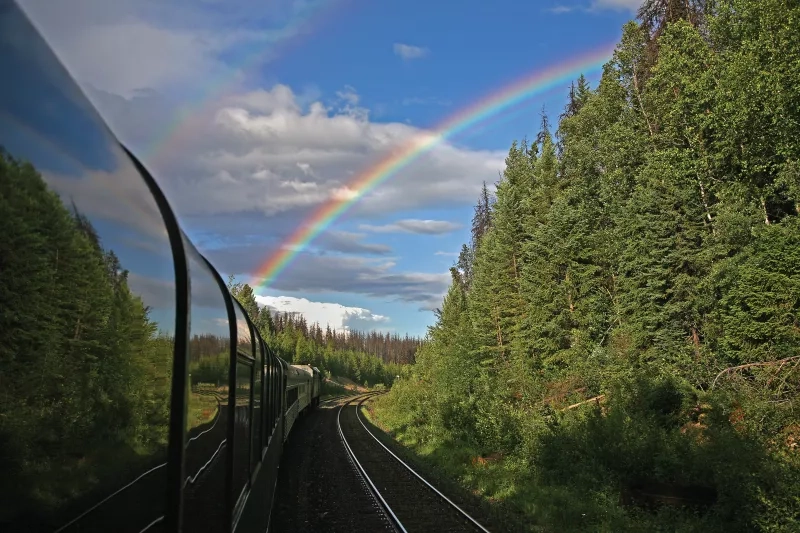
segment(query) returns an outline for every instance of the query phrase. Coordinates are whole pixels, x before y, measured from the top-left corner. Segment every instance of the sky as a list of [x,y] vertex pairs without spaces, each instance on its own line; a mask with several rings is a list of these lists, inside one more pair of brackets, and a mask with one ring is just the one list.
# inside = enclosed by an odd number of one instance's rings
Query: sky
[[[618,42],[623,24],[632,18],[641,0],[538,0],[533,2],[466,0],[460,2],[336,0],[75,0],[68,3],[48,0],[19,0],[20,4],[115,133],[149,168],[194,244],[226,278],[231,274],[255,287],[258,301],[275,309],[302,312],[308,320],[326,326],[424,335],[450,282],[449,270],[462,244],[468,241],[472,210],[482,183],[496,183],[512,140],[536,136],[543,107],[554,124],[567,99],[568,81],[442,140],[363,195],[347,184],[393,152],[515,81]],[[286,247],[288,238],[324,204],[343,195],[358,199],[306,244],[295,244],[293,260],[267,283],[261,283],[265,263]],[[600,73],[586,73],[594,86]]]

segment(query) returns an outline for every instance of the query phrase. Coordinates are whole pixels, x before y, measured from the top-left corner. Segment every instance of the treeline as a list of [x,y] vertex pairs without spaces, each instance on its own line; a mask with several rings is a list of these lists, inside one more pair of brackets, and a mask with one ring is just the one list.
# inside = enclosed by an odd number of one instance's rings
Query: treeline
[[[451,270],[452,284],[416,361],[378,404],[379,418],[403,440],[423,446],[470,486],[522,513],[530,522],[557,531],[790,531],[800,523],[800,365],[800,5],[790,0],[646,0],[636,22],[629,22],[595,90],[581,77],[571,90],[554,139],[545,117],[535,141],[513,142],[494,195],[485,187],[474,213],[472,238]],[[449,457],[480,459],[455,466]]]
[[418,339],[374,332],[366,333],[355,331],[333,331],[328,326],[324,332],[318,324],[308,325],[304,317],[298,313],[273,313],[267,308],[262,308],[257,304],[253,290],[248,284],[235,282],[234,276],[230,276],[228,286],[232,293],[243,306],[265,340],[276,355],[293,364],[309,364],[318,368],[328,376],[340,376],[349,378],[359,384],[373,386],[379,383],[389,386],[400,372],[401,365],[413,361],[414,353],[422,341]]
[[11,497],[0,502],[0,524],[27,513],[41,521],[60,507],[92,493],[116,489],[133,474],[164,460],[167,445],[173,350],[173,339],[158,335],[158,325],[149,318],[149,310],[128,286],[128,273],[112,250],[105,249],[92,223],[74,205],[69,210],[32,165],[15,159],[0,149],[0,268],[0,392],[0,488]]
[[309,326],[301,313],[274,312],[272,316],[272,321],[278,334],[286,330],[294,329],[303,335],[306,339],[311,340],[320,346],[331,344],[334,350],[347,350],[365,353],[376,357],[385,363],[406,364],[413,363],[417,349],[422,345],[422,339],[406,335],[402,337],[397,334],[384,333],[375,331],[364,332],[352,329],[342,330],[332,330],[328,324],[324,331],[319,324],[315,323]]

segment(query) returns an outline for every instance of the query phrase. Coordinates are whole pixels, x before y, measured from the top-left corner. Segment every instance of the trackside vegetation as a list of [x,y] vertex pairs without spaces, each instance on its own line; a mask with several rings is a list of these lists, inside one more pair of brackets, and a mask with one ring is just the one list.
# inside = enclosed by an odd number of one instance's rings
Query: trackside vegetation
[[451,271],[452,283],[413,365],[406,366],[388,394],[375,400],[374,419],[400,442],[497,505],[525,516],[530,531],[799,531],[800,516],[800,84],[800,3],[788,0],[646,0],[635,20],[624,26],[621,38],[595,89],[582,76],[571,88],[554,136],[545,116],[536,139],[512,142],[500,182],[483,189],[476,206],[471,238]]

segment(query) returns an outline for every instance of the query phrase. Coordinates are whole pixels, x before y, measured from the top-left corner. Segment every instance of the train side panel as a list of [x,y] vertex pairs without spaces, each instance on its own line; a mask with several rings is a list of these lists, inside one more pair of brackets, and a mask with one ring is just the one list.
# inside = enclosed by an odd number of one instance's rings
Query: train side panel
[[288,364],[283,362],[286,374],[285,397],[284,441],[287,439],[292,427],[300,414],[309,405],[311,376],[307,369],[303,367]]
[[[12,297],[0,300],[0,317],[23,317],[25,322],[0,323],[0,330],[26,329],[0,345],[0,368],[6,393],[0,411],[7,418],[3,438],[8,453],[0,459],[0,530],[22,531],[209,532],[261,533],[268,529],[283,443],[299,414],[320,394],[315,371],[288,366],[269,349],[214,267],[198,252],[183,232],[153,177],[117,140],[13,0],[0,0],[0,71],[15,73],[0,89],[0,192],[6,200],[0,226],[11,238],[0,244],[5,288]],[[37,297],[44,285],[50,289],[49,297]],[[24,249],[7,243],[26,242]],[[1,365],[12,360],[27,364]]]

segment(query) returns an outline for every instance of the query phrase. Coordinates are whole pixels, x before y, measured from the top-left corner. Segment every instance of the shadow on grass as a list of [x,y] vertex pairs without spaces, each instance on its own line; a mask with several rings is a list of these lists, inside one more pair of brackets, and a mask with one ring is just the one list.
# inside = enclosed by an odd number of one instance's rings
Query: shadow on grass
[[767,450],[765,443],[732,423],[723,398],[706,398],[701,401],[694,392],[668,379],[646,379],[619,385],[605,405],[552,414],[546,421],[531,425],[524,444],[513,455],[484,454],[472,444],[448,441],[437,428],[416,425],[414,420],[392,420],[391,435],[398,440],[396,444],[384,433],[381,440],[434,478],[438,487],[481,509],[490,529],[505,531],[667,531],[696,532],[795,531],[800,512],[800,471],[797,458],[782,459]]

